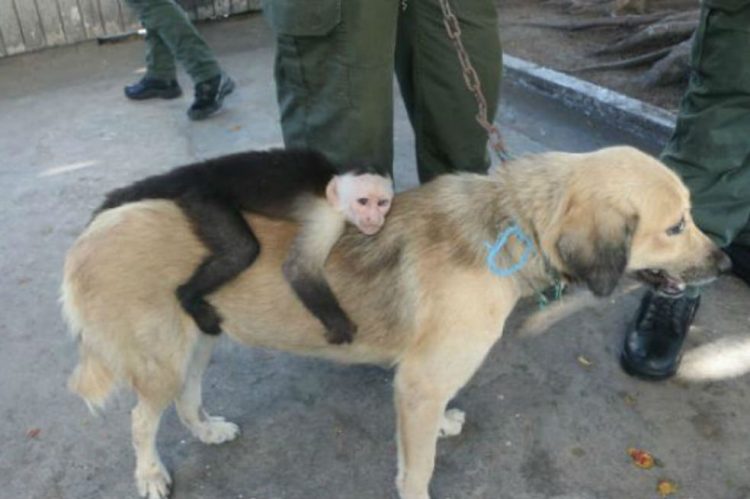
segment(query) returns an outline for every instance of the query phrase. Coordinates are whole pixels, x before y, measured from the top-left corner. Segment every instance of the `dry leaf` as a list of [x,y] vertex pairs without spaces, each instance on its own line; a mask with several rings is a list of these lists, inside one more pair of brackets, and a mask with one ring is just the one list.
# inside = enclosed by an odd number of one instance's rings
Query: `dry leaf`
[[633,396],[629,394],[625,394],[623,398],[625,404],[629,407],[635,407],[637,404],[637,399]]
[[582,355],[579,355],[577,358],[578,363],[584,367],[588,368],[592,366],[592,362]]
[[654,459],[652,455],[648,452],[644,450],[633,448],[629,448],[627,452],[633,461],[634,464],[640,468],[645,469],[651,469],[654,465]]
[[41,428],[33,428],[28,430],[26,434],[27,438],[34,439],[38,437],[41,432]]
[[657,492],[663,497],[674,494],[677,490],[677,485],[669,479],[663,479],[658,482],[657,488]]

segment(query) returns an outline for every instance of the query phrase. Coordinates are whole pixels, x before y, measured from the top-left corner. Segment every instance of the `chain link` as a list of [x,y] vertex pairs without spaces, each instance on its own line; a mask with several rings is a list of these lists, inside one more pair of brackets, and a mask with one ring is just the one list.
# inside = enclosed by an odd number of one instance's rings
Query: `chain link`
[[458,19],[453,13],[448,0],[438,0],[443,14],[443,22],[449,37],[455,47],[467,89],[473,94],[477,103],[478,112],[475,118],[478,124],[486,131],[490,146],[502,163],[512,158],[506,148],[501,134],[498,128],[488,120],[487,102],[482,90],[480,79],[470,60],[469,56],[462,42],[460,25]]

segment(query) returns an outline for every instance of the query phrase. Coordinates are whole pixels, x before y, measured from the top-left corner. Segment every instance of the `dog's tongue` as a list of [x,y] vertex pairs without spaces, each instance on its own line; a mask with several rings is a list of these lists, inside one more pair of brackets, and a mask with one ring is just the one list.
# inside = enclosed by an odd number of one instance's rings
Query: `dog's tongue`
[[673,278],[669,276],[664,276],[664,282],[659,290],[668,294],[675,294],[673,295],[681,294],[685,290],[686,286],[685,282],[678,279]]

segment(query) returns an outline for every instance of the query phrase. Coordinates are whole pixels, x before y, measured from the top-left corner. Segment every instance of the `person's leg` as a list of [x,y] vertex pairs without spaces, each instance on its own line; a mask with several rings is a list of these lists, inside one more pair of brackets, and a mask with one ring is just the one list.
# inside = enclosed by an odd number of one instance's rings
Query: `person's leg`
[[202,119],[211,115],[220,109],[224,98],[234,89],[234,83],[221,70],[210,48],[194,26],[182,8],[173,0],[128,0],[129,4],[137,11],[140,21],[149,34],[147,57],[147,77],[152,74],[156,80],[175,74],[174,60],[178,61],[190,76],[195,85],[195,100],[188,113],[191,119]]
[[[155,66],[149,66],[148,71],[158,73],[153,76],[164,76],[164,72],[171,72],[174,76],[174,58],[180,63],[196,84],[210,79],[220,74],[221,70],[209,47],[193,25],[184,11],[174,0],[128,0],[129,5],[134,7],[144,28],[152,35],[149,41],[148,63]],[[174,57],[170,61],[168,54]]]
[[[127,97],[134,100],[141,100],[153,98],[162,98],[169,99],[179,97],[182,93],[176,79],[176,66],[173,54],[154,30],[147,30],[145,39],[146,47],[146,73],[140,81],[125,87],[124,92]],[[137,0],[127,0],[128,5],[134,10],[143,24],[144,15],[147,11],[147,6],[145,2]]]
[[[682,177],[691,192],[695,222],[721,246],[731,245],[727,250],[736,266],[740,262],[741,254],[733,249],[750,242],[747,238],[750,215],[750,134],[750,67],[746,64],[750,46],[750,0],[709,0],[704,7],[692,54],[692,73],[688,89],[683,99],[675,131],[662,155],[662,160]],[[622,367],[629,373],[643,378],[660,379],[669,377],[677,370],[682,346],[698,306],[700,289],[690,287],[683,296],[669,296],[654,292],[647,292],[635,321],[627,332],[621,356]],[[740,266],[736,271],[742,277]]]
[[[416,137],[417,160],[420,180],[424,182],[440,174],[458,171],[485,173],[489,165],[487,134],[475,119],[478,109],[474,95],[467,88],[457,53],[446,31],[440,6],[437,0],[407,0],[406,9],[400,12],[396,54],[396,70],[402,94]],[[502,58],[495,4],[492,0],[450,0],[451,9],[459,20],[462,42],[477,73],[487,102],[488,120],[492,121],[498,105]]]
[[744,280],[750,286],[750,242],[745,242],[747,239],[739,239],[739,237],[725,249],[732,262],[732,272],[738,277]]
[[674,133],[662,154],[662,160],[681,176],[691,192],[693,217],[700,228],[707,233],[722,247],[729,246],[748,225],[750,218],[750,115],[750,65],[747,58],[750,53],[750,0],[713,0],[703,9],[700,27],[693,47],[692,62],[693,69],[688,90],[683,99]]
[[393,58],[398,2],[391,0],[329,0],[306,3],[292,0],[273,0],[264,3],[264,11],[277,35],[275,75],[284,141],[287,147],[313,148],[323,153],[335,164],[340,165],[363,159],[375,165],[383,173],[391,173],[393,157]]

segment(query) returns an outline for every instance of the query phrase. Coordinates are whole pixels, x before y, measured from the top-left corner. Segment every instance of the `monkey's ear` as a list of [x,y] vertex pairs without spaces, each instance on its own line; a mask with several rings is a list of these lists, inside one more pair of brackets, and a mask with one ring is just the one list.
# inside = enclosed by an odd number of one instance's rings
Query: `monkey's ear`
[[566,267],[565,271],[573,277],[585,283],[595,296],[607,296],[612,293],[627,267],[632,236],[638,223],[638,218],[636,214],[626,215],[614,207],[595,207],[593,203],[573,202],[568,208],[563,218],[560,235],[556,243],[556,247],[559,257]]
[[338,176],[333,176],[329,182],[326,187],[326,198],[330,205],[338,208],[340,200],[339,189],[339,180]]

